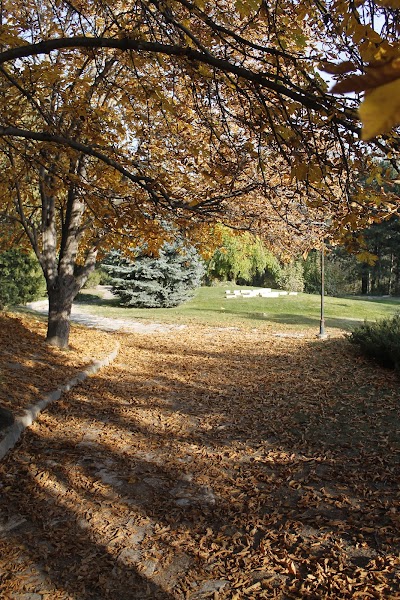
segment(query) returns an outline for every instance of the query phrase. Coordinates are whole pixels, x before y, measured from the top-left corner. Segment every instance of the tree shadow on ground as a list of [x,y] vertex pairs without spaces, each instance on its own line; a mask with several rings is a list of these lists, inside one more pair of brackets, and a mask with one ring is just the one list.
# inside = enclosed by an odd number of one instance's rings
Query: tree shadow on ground
[[[169,597],[205,598],[218,591],[223,599],[237,589],[244,599],[250,586],[271,596],[276,592],[297,597],[354,597],[347,580],[360,581],[367,591],[381,584],[388,598],[400,583],[393,558],[399,546],[395,507],[398,482],[398,382],[393,374],[375,368],[355,354],[345,341],[263,340],[261,346],[243,338],[236,344],[220,344],[209,337],[194,347],[183,335],[170,342],[129,335],[116,365],[91,379],[50,408],[7,461],[3,474],[13,504],[1,501],[0,510],[10,518],[24,517],[27,522],[14,530],[9,545],[24,549],[37,564],[46,564],[53,589],[85,599]],[[142,592],[140,586],[158,586]]]
[[[267,306],[263,312],[259,311],[245,312],[247,311],[221,309],[213,311],[209,309],[192,309],[198,312],[218,312],[225,315],[231,315],[238,318],[261,322],[267,324],[272,323],[295,326],[303,326],[309,328],[313,327],[318,330],[320,322],[320,315],[313,317],[302,314],[274,312],[275,311],[269,311]],[[364,319],[331,317],[327,316],[325,322],[325,326],[333,329],[350,330],[363,322]]]
[[92,306],[115,307],[121,307],[119,297],[109,298],[104,298],[96,294],[86,293],[88,292],[82,292],[77,295],[74,302],[74,305],[87,305]]
[[[308,317],[298,314],[280,314],[276,316],[272,314],[265,313],[265,316],[262,315],[254,317],[249,316],[249,318],[254,318],[268,321],[276,323],[305,326],[313,326],[317,330],[320,323],[320,316],[316,317]],[[329,328],[347,330],[352,329],[363,322],[363,319],[349,318],[338,318],[325,316],[325,326]]]

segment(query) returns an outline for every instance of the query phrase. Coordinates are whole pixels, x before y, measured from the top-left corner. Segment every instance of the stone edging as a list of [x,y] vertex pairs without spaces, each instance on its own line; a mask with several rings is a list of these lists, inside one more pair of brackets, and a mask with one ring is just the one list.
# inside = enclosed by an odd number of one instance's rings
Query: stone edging
[[41,400],[28,408],[22,416],[16,417],[14,422],[10,427],[5,430],[5,436],[0,442],[0,461],[10,449],[14,447],[24,430],[31,425],[41,411],[45,409],[50,403],[57,400],[61,397],[62,393],[67,392],[75,386],[82,382],[90,375],[97,373],[101,368],[110,364],[115,359],[119,351],[120,345],[118,342],[113,351],[103,359],[95,361],[84,370],[78,373],[78,375],[59,388],[49,393]]

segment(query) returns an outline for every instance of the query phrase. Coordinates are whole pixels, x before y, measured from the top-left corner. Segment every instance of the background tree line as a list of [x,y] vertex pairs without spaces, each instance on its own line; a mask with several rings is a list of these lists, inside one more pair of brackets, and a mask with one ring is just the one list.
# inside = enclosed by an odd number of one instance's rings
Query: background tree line
[[[111,252],[89,279],[87,287],[94,286],[101,282],[111,283],[124,305],[141,307],[174,306],[188,299],[198,285],[213,285],[220,282],[263,287],[270,287],[309,293],[319,293],[321,277],[320,254],[318,250],[311,251],[306,258],[300,257],[287,263],[274,254],[261,239],[248,233],[237,234],[224,227],[219,233],[221,240],[219,248],[205,262],[193,246],[180,240],[165,243],[158,256],[152,256],[143,248],[135,250],[135,257],[127,258],[117,251]],[[365,254],[370,256],[370,262],[364,262],[342,246],[328,246],[325,258],[325,289],[328,296],[362,294],[400,296],[400,220],[396,216],[389,220],[375,224],[361,232]],[[0,309],[34,300],[45,294],[45,282],[38,262],[33,254],[14,248],[0,253]]]
[[[391,295],[396,296],[400,295],[400,219],[395,215],[389,220],[372,226],[353,235],[358,237],[357,243],[363,246],[364,253],[352,253],[344,246],[327,245],[325,252],[325,291],[330,296],[353,294]],[[207,265],[206,283],[210,284],[214,281],[231,281],[242,285],[269,286],[296,291],[304,291],[308,293],[319,293],[321,277],[320,250],[312,250],[306,258],[300,257],[288,262],[281,260],[265,247],[262,241],[249,235],[235,236],[226,230],[223,237],[223,244],[215,253]],[[363,256],[369,260],[362,260]]]

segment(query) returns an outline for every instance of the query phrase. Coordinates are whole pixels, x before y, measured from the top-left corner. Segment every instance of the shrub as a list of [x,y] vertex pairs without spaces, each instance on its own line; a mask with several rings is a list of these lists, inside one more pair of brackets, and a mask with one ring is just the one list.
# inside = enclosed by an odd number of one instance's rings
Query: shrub
[[352,343],[357,344],[365,355],[376,360],[380,364],[385,367],[400,370],[400,313],[393,317],[381,320],[374,323],[365,323],[359,327],[350,335],[349,340]]
[[91,288],[95,288],[99,285],[106,285],[110,283],[110,278],[108,274],[102,266],[97,266],[95,270],[90,274],[84,286],[85,289]]
[[13,248],[0,254],[0,309],[10,306],[14,306],[18,304],[23,304],[35,300],[44,295],[46,290],[45,281],[40,267],[36,257],[31,254],[27,254],[16,248]]

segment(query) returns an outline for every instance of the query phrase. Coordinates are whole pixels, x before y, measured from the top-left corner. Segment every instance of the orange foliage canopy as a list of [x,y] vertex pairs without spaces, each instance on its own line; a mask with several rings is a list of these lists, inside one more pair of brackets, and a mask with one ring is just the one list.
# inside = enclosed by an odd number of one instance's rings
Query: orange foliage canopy
[[[392,214],[399,207],[393,185],[393,169],[397,168],[398,142],[395,134],[365,146],[359,139],[358,97],[334,98],[320,73],[321,64],[337,63],[338,55],[362,70],[374,46],[385,57],[386,47],[392,47],[397,13],[383,4],[350,5],[345,0],[325,5],[307,1],[279,0],[269,4],[255,0],[226,1],[186,0],[113,2],[84,0],[77,2],[6,2],[2,3],[0,33],[0,132],[2,223],[14,223],[16,237],[22,231],[38,255],[51,290],[71,278],[70,297],[75,294],[92,268],[99,253],[118,246],[126,249],[144,239],[154,253],[168,234],[162,224],[171,221],[201,246],[219,242],[208,226],[221,219],[234,228],[255,230],[273,246],[310,247],[321,234],[320,224],[331,218],[333,225],[327,235],[344,238],[350,230]],[[386,155],[393,165],[366,188],[362,177],[376,157]],[[372,28],[377,12],[385,17],[385,39]],[[342,78],[347,68],[337,67],[337,77]],[[378,186],[383,176],[386,186]]]

